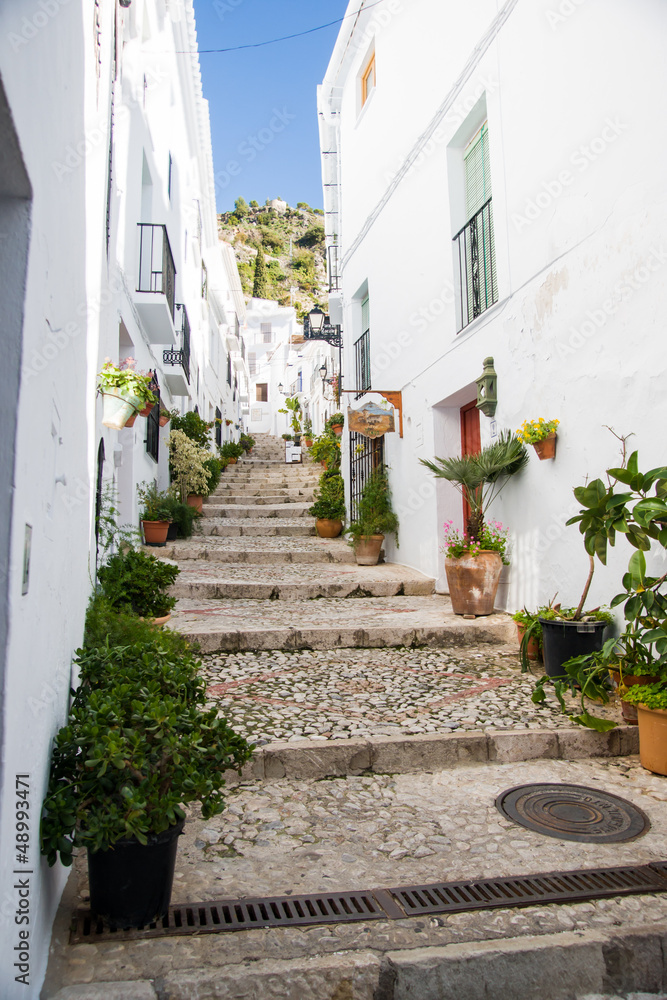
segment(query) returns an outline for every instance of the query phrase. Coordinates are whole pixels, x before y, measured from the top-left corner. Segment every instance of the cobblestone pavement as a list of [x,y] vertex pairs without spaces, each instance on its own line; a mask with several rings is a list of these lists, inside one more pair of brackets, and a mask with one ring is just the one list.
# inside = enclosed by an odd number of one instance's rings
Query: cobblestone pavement
[[[506,647],[473,646],[461,651],[399,649],[212,654],[202,658],[210,696],[237,731],[260,746],[272,740],[335,739],[381,735],[404,735],[472,730],[536,729],[574,726],[551,696],[545,708],[531,703],[534,675],[521,673],[516,652]],[[622,721],[617,703],[598,707],[600,714]]]

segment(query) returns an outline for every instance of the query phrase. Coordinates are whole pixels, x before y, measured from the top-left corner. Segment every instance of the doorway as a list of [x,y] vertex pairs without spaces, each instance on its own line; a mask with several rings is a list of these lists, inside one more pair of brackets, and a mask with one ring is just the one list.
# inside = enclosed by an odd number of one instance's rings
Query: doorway
[[[460,407],[461,435],[461,456],[477,454],[481,451],[480,416],[475,400]],[[463,518],[464,530],[466,530],[470,511],[469,503],[463,498]]]

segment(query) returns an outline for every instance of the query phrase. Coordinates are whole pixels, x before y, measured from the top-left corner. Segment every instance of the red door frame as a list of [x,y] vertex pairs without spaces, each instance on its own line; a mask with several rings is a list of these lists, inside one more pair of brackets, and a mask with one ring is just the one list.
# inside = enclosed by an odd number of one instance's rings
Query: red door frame
[[[476,404],[476,399],[460,408],[461,432],[461,455],[478,454],[481,450],[481,440],[479,411]],[[469,504],[463,498],[463,523],[465,532],[470,513]]]

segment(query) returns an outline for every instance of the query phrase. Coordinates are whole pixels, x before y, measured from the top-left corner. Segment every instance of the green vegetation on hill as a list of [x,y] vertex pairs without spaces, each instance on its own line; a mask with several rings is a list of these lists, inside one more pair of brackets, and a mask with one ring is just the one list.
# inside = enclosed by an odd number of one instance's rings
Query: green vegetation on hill
[[302,201],[282,214],[267,206],[260,206],[253,200],[248,203],[242,196],[236,199],[234,211],[220,214],[218,222],[220,237],[232,245],[236,255],[243,293],[249,298],[253,296],[272,299],[283,305],[294,305],[300,319],[316,305],[326,310],[327,295],[323,211],[312,208]]

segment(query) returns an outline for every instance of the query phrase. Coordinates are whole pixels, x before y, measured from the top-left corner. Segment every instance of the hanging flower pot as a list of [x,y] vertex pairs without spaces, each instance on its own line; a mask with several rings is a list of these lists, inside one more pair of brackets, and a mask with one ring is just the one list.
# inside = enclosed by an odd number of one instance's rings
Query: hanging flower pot
[[340,437],[342,434],[344,425],[340,424],[331,424],[331,428],[336,436]]
[[555,458],[557,434],[553,430],[547,437],[539,441],[533,442],[533,446],[540,460],[552,459]]
[[159,425],[162,427],[166,426],[169,422],[171,418],[169,413],[165,412],[161,412],[159,418]]
[[103,425],[112,429],[119,430],[125,426],[132,415],[138,412],[141,401],[138,396],[131,393],[124,392],[122,388],[118,388],[114,391],[102,391],[103,403]]
[[125,424],[125,427],[128,428],[132,427],[134,424],[138,415],[136,411],[134,411],[130,417],[128,419]]
[[155,404],[156,403],[150,402],[145,405],[139,412],[139,415],[143,417],[148,417],[150,414]]

